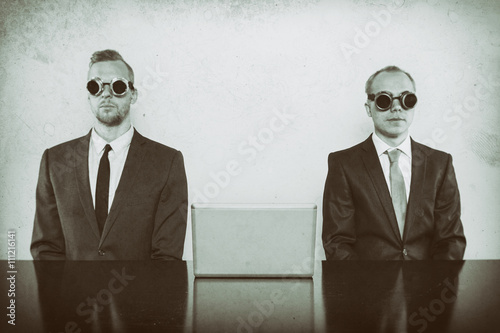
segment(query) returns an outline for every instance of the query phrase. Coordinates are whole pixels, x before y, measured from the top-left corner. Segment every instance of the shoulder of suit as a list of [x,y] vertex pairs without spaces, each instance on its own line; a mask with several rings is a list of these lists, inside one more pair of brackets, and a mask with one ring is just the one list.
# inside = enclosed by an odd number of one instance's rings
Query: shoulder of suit
[[415,141],[412,138],[412,152],[413,158],[419,157],[418,156],[418,154],[421,153],[428,157],[429,159],[440,160],[448,160],[451,156],[449,153],[439,150],[432,148],[428,146]]
[[63,150],[71,149],[80,144],[83,142],[84,144],[86,141],[87,145],[90,138],[90,131],[87,135],[77,138],[58,144],[48,149],[49,151],[53,152],[57,152]]
[[357,144],[349,148],[329,153],[329,160],[334,159],[332,158],[339,159],[337,158],[344,159],[349,159],[360,154],[363,150],[362,148],[365,143],[366,145],[366,141]]
[[180,151],[174,148],[158,142],[150,139],[142,135],[136,130],[134,135],[137,135],[137,138],[142,148],[145,148],[153,152],[158,154],[172,156],[172,157],[180,153]]

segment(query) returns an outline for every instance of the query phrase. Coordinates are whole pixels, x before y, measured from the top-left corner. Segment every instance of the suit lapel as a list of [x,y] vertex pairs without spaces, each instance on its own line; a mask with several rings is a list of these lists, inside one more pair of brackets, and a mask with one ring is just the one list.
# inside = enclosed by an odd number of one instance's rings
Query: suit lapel
[[404,232],[404,238],[406,241],[406,236],[414,222],[414,217],[416,213],[420,210],[418,203],[421,202],[423,184],[425,177],[427,157],[427,153],[426,152],[421,145],[412,140],[411,139],[412,157],[412,173],[410,189],[410,194],[407,209],[405,225]]
[[92,200],[92,196],[90,186],[88,163],[88,156],[91,131],[86,136],[78,140],[74,148],[73,155],[79,195],[83,209],[90,227],[97,239],[100,239],[99,231]]
[[365,167],[371,179],[377,193],[382,206],[386,214],[387,218],[396,238],[402,242],[390,194],[376,150],[371,137],[371,135],[362,145],[362,147],[365,152],[362,156]]
[[103,233],[99,245],[101,246],[113,226],[120,211],[120,207],[125,203],[130,191],[130,189],[134,181],[136,175],[140,168],[143,159],[145,155],[145,149],[141,149],[141,147],[145,142],[144,137],[134,130],[134,134],[130,145],[126,160],[112,204],[108,217],[104,226]]

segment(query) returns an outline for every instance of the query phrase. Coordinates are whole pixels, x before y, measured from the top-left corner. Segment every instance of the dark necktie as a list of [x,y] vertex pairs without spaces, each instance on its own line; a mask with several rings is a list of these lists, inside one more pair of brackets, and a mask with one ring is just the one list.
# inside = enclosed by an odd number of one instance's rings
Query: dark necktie
[[398,224],[401,237],[403,237],[403,233],[405,221],[406,211],[407,206],[405,185],[403,176],[398,163],[401,152],[398,148],[391,151],[387,151],[389,157],[390,163],[390,175],[391,193],[392,201],[396,216]]
[[108,156],[109,151],[111,150],[111,146],[107,144],[104,149],[103,155],[100,161],[98,172],[96,188],[95,207],[96,218],[98,223],[100,234],[102,234],[105,222],[107,218],[108,212],[109,189],[110,175],[110,166]]

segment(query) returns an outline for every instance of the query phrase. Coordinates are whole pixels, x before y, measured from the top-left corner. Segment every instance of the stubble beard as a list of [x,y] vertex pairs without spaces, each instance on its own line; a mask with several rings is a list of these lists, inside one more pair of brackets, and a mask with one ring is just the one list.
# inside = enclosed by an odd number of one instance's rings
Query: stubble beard
[[99,110],[96,113],[96,117],[99,122],[108,127],[113,127],[121,125],[123,121],[129,113],[129,109],[121,110],[115,110],[117,111],[106,113]]

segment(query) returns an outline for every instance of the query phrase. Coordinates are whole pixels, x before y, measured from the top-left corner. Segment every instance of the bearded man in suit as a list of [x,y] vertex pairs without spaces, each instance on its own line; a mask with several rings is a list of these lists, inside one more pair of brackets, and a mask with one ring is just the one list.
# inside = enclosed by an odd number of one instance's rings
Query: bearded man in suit
[[121,260],[182,259],[187,220],[187,181],[181,152],[146,138],[137,132],[131,124],[129,107],[137,101],[138,93],[134,86],[134,72],[118,52],[110,49],[93,53],[89,67],[87,87],[90,107],[96,119],[94,126],[87,135],[61,144],[46,150],[42,158],[36,192],[36,208],[31,247],[31,254],[35,260]]
[[323,204],[323,231],[322,238],[327,260],[343,259],[385,260],[463,259],[466,241],[461,220],[459,191],[450,155],[415,142],[409,135],[409,128],[413,120],[417,100],[415,83],[410,74],[395,66],[388,66],[374,73],[366,83],[365,90],[368,97],[365,104],[367,115],[373,119],[374,133],[363,142],[348,149],[331,153],[328,160],[329,168],[324,191]]

